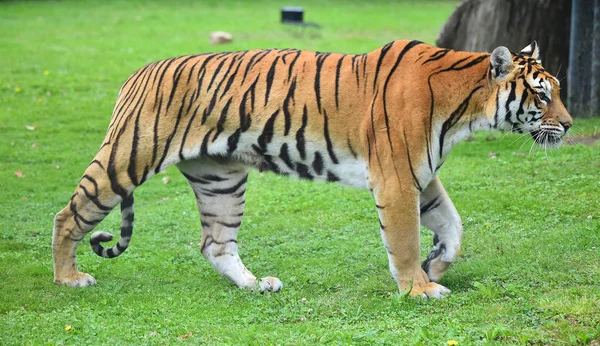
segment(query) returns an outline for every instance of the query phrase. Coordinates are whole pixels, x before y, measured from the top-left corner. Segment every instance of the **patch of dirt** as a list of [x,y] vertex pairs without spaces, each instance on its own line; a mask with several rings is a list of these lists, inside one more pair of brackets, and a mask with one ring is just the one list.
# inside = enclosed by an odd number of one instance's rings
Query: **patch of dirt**
[[570,145],[581,144],[588,146],[590,146],[596,144],[599,140],[600,142],[600,132],[599,134],[595,134],[586,136],[583,136],[573,137],[566,141],[566,144]]

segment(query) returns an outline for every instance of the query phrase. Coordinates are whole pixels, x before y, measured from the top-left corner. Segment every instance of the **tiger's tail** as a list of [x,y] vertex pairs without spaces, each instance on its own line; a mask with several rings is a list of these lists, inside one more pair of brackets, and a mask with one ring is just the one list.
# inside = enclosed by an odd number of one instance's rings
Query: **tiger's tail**
[[121,202],[121,220],[122,220],[120,237],[118,243],[113,247],[106,249],[99,243],[103,242],[107,242],[113,239],[113,235],[106,232],[94,232],[91,237],[90,244],[93,251],[99,256],[106,258],[112,258],[117,257],[125,251],[130,243],[133,229],[134,217],[134,199],[133,194],[131,194]]

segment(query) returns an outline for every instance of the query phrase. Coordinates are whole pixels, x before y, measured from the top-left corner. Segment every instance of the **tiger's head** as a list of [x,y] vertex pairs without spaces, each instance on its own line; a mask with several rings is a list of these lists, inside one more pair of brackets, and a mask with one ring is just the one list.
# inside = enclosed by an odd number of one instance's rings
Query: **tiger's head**
[[528,132],[538,144],[547,147],[557,147],[562,143],[562,139],[572,125],[572,119],[562,102],[560,96],[560,85],[559,80],[546,71],[539,60],[539,48],[535,41],[518,53],[511,53],[506,47],[500,46],[493,51],[490,57],[490,73],[492,82],[497,87],[495,109],[496,126],[501,129],[523,133]]

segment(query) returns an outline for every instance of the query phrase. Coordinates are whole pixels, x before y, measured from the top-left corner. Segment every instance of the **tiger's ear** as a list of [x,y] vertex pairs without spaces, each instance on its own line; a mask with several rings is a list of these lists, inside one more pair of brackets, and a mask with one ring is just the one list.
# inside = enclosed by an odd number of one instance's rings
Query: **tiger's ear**
[[510,73],[513,69],[513,63],[512,56],[511,52],[505,46],[500,46],[495,48],[490,57],[490,66],[493,78],[497,80],[505,80]]
[[537,60],[539,59],[539,48],[537,43],[534,39],[534,41],[526,47],[522,49],[520,53],[524,55],[529,56],[534,59]]

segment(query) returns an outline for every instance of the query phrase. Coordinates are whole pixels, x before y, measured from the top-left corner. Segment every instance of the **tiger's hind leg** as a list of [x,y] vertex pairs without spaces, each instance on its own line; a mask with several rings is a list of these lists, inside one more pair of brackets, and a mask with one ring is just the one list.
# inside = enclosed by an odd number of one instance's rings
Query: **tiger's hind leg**
[[201,219],[202,231],[201,251],[203,255],[219,273],[230,280],[241,288],[250,288],[262,291],[268,290],[276,292],[282,288],[281,280],[273,277],[266,277],[259,280],[245,267],[239,256],[237,238],[244,210],[246,185],[249,170],[245,166],[227,161],[221,162],[203,158],[199,160],[181,162],[177,165],[179,169],[187,179],[195,194]]
[[437,283],[442,278],[446,271],[459,255],[463,231],[461,219],[458,213],[440,181],[436,176],[421,194],[420,199],[421,224],[430,229],[434,234],[434,246],[427,258],[422,264],[422,268],[427,274],[430,280]]
[[[89,274],[79,272],[76,259],[76,249],[79,242],[118,204],[122,201],[122,197],[113,191],[113,187],[104,166],[98,161],[94,160],[87,169],[68,205],[55,216],[54,223],[52,246],[52,252],[54,264],[54,283],[77,287],[81,287],[95,284],[96,280]],[[121,187],[125,196],[131,192],[133,188],[128,189]]]

